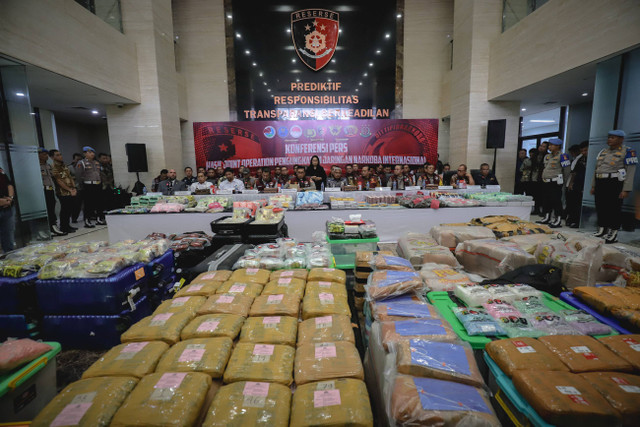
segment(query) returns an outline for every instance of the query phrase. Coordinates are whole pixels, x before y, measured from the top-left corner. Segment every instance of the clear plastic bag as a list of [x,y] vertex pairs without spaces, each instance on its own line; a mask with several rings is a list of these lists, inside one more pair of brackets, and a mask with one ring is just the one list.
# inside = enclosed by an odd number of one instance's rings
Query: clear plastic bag
[[311,382],[323,381],[341,378],[352,378],[364,380],[364,369],[358,351],[353,343],[346,341],[338,341],[309,344],[304,344],[297,347],[294,368],[294,377],[297,386]]
[[328,315],[330,316],[317,317],[305,320],[298,325],[298,334],[297,345],[310,344],[315,344],[324,342],[347,341],[355,344],[355,338],[350,318],[344,315]]
[[369,277],[365,288],[369,297],[373,300],[377,300],[405,294],[411,292],[419,292],[423,291],[424,285],[418,273],[406,271],[384,270],[380,270],[372,273]]
[[544,312],[538,313],[529,316],[532,326],[537,329],[543,331],[548,335],[582,335],[582,333],[575,329],[558,314],[550,312]]
[[278,383],[289,386],[293,381],[293,369],[295,354],[295,350],[291,347],[287,345],[259,344],[247,343],[237,343],[224,373],[224,383],[230,383],[240,381],[261,381]]
[[582,310],[577,310],[570,309],[566,310],[562,310],[560,314],[569,325],[583,334],[588,335],[607,335],[613,332],[612,328],[600,322],[594,317],[588,313]]
[[423,280],[426,287],[433,291],[455,291],[456,285],[465,284],[472,284],[473,280],[466,274],[455,269],[449,265],[444,264],[426,263],[422,265],[420,272],[420,276]]
[[159,373],[168,372],[200,372],[205,373],[213,378],[221,378],[232,350],[232,340],[227,337],[220,337],[216,338],[199,338],[191,339],[179,342],[166,351],[159,361],[155,371]]
[[518,299],[513,302],[514,307],[521,313],[526,314],[532,314],[549,311],[549,309],[543,302],[542,298],[537,296],[531,296],[529,297],[525,297],[521,299]]
[[483,309],[479,308],[473,308],[453,307],[452,310],[455,315],[465,328],[468,334],[472,336],[479,335],[489,336],[506,335],[506,331]]
[[384,255],[376,255],[372,260],[371,264],[371,268],[375,270],[385,270],[408,271],[410,272],[415,271],[413,267],[409,261],[403,258],[398,257],[394,256]]
[[467,306],[472,307],[480,307],[484,303],[491,299],[491,294],[483,287],[479,285],[475,284],[464,284],[460,285],[457,285],[454,291],[455,296],[462,300]]

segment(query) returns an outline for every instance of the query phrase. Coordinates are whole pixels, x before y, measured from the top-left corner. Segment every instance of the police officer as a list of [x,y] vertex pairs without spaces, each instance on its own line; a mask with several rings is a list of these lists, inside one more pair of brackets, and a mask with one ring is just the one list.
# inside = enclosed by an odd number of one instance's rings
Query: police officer
[[561,226],[562,206],[562,195],[563,183],[569,178],[571,161],[568,155],[561,152],[563,141],[557,138],[553,138],[549,140],[549,149],[550,153],[545,155],[543,162],[542,181],[543,209],[544,219],[536,222],[543,224],[549,224],[550,227],[557,228]]
[[100,164],[95,158],[95,150],[89,146],[83,147],[84,154],[84,158],[77,163],[76,168],[76,177],[78,181],[82,182],[83,186],[84,214],[84,223],[86,228],[94,228],[95,226],[91,220],[96,220],[96,225],[106,225],[106,223],[100,216],[98,211],[99,209],[101,190],[101,175],[100,177],[101,168]]
[[604,237],[606,243],[617,243],[617,235],[621,222],[621,212],[623,201],[633,189],[635,170],[638,160],[635,150],[623,144],[625,132],[621,130],[613,130],[608,133],[607,143],[608,147],[598,153],[596,162],[595,175],[592,183],[591,194],[595,195],[595,201],[599,231],[593,234],[598,237]]
[[40,148],[38,153],[40,165],[42,182],[43,184],[46,205],[51,234],[58,236],[65,236],[67,233],[60,230],[57,225],[57,219],[55,209],[56,205],[55,196],[55,189],[51,165],[47,162],[49,158],[49,152],[44,148]]

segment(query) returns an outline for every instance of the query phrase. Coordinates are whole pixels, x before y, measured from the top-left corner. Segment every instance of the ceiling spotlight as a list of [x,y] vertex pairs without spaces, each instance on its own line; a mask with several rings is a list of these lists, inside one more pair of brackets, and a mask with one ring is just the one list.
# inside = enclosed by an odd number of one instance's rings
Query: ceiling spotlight
[[581,94],[583,95],[581,96],[585,97],[583,96],[588,96],[588,93],[586,92]]
[[386,39],[389,39],[391,37],[390,33],[386,33],[385,36]]
[[232,19],[232,15],[230,14],[228,14],[227,17],[228,19]]
[[290,33],[291,31],[290,27],[289,29],[288,27],[286,30],[287,33]]
[[524,111],[522,112],[526,111],[526,108],[522,108],[521,111]]
[[252,64],[253,67],[256,67],[257,65],[256,61],[255,63],[254,61]]
[[236,33],[236,38],[241,39],[242,38],[240,33]]
[[300,79],[298,78],[297,77],[296,82],[300,82]]
[[259,76],[262,77],[263,76],[263,72],[259,72]]
[[28,114],[32,115],[36,115],[36,113],[34,112],[32,112]]
[[99,114],[99,111],[97,110],[92,110],[91,113],[95,115]]
[[333,81],[329,78],[328,81],[329,82]]
[[295,63],[296,61],[296,59],[294,58],[292,58],[292,63]]
[[250,50],[245,50],[245,54],[248,55],[250,55]]
[[16,92],[15,95],[19,97],[24,97],[25,95],[24,93],[20,92]]
[[272,99],[274,96],[272,93],[271,95]]
[[271,92],[271,89],[269,88],[266,90],[269,92]]
[[373,61],[372,63],[371,61],[369,64],[369,67],[373,67],[374,65]]
[[360,87],[361,86],[364,84],[361,82],[358,83]]
[[262,84],[266,86],[268,84],[266,82],[262,82],[264,83]]
[[397,16],[396,16],[398,19],[402,17],[402,14],[397,14]]
[[555,123],[555,120],[539,119],[532,119],[534,120],[529,120],[529,122],[534,123]]
[[381,50],[376,50],[376,54],[381,54]]
[[366,72],[362,75],[365,77],[369,76],[368,75],[368,73]]
[[358,92],[359,90],[360,89],[356,88],[355,91]]

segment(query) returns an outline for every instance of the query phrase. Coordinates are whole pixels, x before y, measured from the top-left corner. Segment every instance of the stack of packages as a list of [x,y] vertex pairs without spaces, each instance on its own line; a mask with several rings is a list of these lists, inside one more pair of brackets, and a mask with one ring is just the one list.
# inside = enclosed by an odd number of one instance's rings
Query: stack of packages
[[640,287],[628,287],[624,288],[615,286],[605,286],[603,287],[576,287],[573,291],[574,295],[603,315],[612,317],[616,319],[626,327],[632,331],[640,331]]
[[329,267],[332,263],[332,255],[326,240],[317,240],[313,243],[298,243],[294,238],[277,238],[275,243],[267,243],[258,245],[254,248],[246,250],[244,255],[238,259],[232,268],[260,268],[270,270],[289,269],[310,268]]
[[640,413],[640,335],[619,335],[596,339],[585,336],[569,336],[557,335],[537,339],[525,337],[492,341],[485,346],[487,354],[503,373],[511,379],[516,389],[541,418],[547,423],[560,426],[590,425],[607,426],[619,425],[630,426],[638,425]]
[[203,273],[165,302],[150,316],[137,323],[121,337],[123,343],[111,349],[84,373],[81,380],[67,386],[33,421],[33,426],[56,425],[129,425],[223,426],[236,425],[307,426],[325,424],[335,425],[372,426],[373,420],[361,362],[356,348],[347,302],[344,272],[328,268],[270,271],[248,268],[234,271],[215,271]]
[[354,293],[355,305],[359,312],[362,313],[366,297],[365,292],[365,286],[371,273],[373,271],[370,264],[373,257],[379,254],[388,255],[392,255],[392,252],[388,251],[356,251],[356,257],[354,273],[355,278]]
[[369,313],[373,320],[365,363],[370,390],[374,391],[372,398],[378,411],[376,415],[385,425],[407,426],[412,425],[473,425],[500,426],[499,421],[493,412],[486,388],[475,361],[471,347],[459,341],[448,322],[440,318],[434,307],[426,302],[423,296],[425,289],[421,278],[406,259],[385,255],[376,255],[371,262],[374,272],[370,275],[366,290],[369,303]]

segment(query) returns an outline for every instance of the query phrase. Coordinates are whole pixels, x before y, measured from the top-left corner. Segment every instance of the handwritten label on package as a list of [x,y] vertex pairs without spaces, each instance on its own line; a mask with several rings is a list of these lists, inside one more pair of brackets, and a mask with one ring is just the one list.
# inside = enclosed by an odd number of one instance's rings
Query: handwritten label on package
[[220,296],[217,300],[217,303],[231,303],[234,301],[234,297],[232,296],[228,296],[222,295],[224,296]]
[[332,316],[322,316],[324,317],[319,317],[315,318],[315,321],[316,329],[331,327],[332,325]]
[[314,408],[341,405],[341,401],[340,390],[334,390],[318,390],[314,391]]
[[336,347],[335,344],[325,343],[316,344],[315,349],[315,359],[328,358],[333,358],[337,357]]
[[162,313],[152,317],[152,318],[150,322],[150,326],[163,326],[166,322],[173,314],[174,313]]
[[92,405],[92,403],[79,403],[75,404],[70,404],[64,407],[64,408],[56,417],[50,425],[52,427],[68,426],[73,425],[78,425],[84,415],[87,411]]

